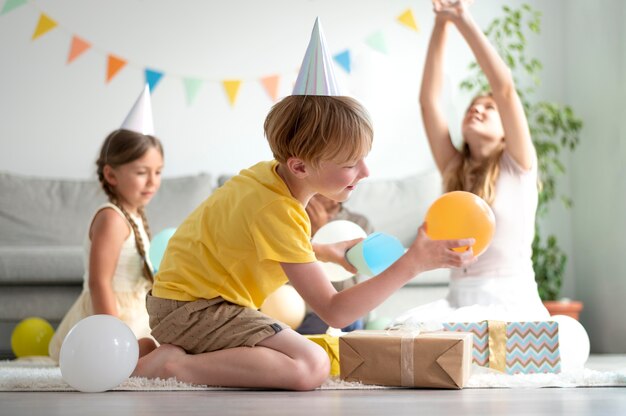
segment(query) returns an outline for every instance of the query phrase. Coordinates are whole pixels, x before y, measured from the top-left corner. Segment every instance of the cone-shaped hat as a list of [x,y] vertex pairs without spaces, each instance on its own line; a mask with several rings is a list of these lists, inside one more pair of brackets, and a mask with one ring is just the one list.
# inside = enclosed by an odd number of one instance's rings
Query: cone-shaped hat
[[320,22],[319,18],[317,18],[312,32],[310,42],[306,51],[292,95],[342,96],[343,95],[335,76],[333,62],[332,58],[328,52],[325,39]]
[[154,130],[149,86],[146,84],[142,92],[139,96],[123,123],[121,127],[123,129],[129,130],[148,135],[154,135]]

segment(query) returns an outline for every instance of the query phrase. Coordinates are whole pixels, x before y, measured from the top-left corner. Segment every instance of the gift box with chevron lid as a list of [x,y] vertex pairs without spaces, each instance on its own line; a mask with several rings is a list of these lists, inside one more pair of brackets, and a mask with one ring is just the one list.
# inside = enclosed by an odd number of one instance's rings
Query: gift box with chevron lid
[[482,322],[458,323],[447,323],[443,324],[445,330],[451,331],[470,332],[474,333],[473,363],[510,374],[525,373],[560,373],[560,364],[558,323],[553,321],[525,322],[480,321]]

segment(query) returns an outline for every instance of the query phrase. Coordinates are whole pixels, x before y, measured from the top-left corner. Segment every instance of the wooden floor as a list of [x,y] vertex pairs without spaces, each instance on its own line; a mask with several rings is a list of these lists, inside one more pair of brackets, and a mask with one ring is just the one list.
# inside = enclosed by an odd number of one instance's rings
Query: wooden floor
[[[114,416],[137,415],[166,416],[185,415],[318,415],[355,415],[359,416],[376,415],[396,416],[401,415],[483,415],[626,415],[626,388],[544,388],[540,389],[467,389],[459,391],[437,390],[352,390],[318,391],[301,393],[277,391],[129,392],[111,392],[94,394],[61,392],[57,393],[0,392],[0,416],[11,415],[99,415]],[[626,367],[626,356],[595,357],[588,367],[600,370],[606,370]]]

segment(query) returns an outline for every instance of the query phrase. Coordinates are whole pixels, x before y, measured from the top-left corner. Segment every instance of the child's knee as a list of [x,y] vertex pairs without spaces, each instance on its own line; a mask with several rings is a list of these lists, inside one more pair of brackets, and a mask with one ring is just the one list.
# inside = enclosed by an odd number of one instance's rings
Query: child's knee
[[330,361],[328,356],[322,348],[317,348],[298,363],[298,376],[293,390],[312,390],[318,387],[328,378],[330,371]]

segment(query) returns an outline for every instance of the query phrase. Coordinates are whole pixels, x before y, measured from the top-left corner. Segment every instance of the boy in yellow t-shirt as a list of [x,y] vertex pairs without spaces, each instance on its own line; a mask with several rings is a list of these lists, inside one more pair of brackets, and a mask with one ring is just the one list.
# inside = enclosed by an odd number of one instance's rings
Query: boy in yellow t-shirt
[[[367,112],[356,100],[329,91],[309,96],[309,89],[318,87],[319,78],[300,94],[300,76],[293,95],[285,98],[272,108],[265,121],[265,133],[275,160],[260,163],[242,171],[217,190],[184,221],[170,241],[147,302],[153,336],[161,345],[151,353],[140,358],[134,376],[171,378],[190,383],[225,386],[310,390],[319,386],[328,377],[330,362],[324,350],[287,326],[257,311],[269,294],[288,281],[319,316],[332,327],[342,328],[369,312],[416,275],[427,270],[442,267],[464,267],[475,261],[472,252],[456,253],[450,248],[473,245],[473,240],[434,241],[427,238],[423,226],[407,253],[380,275],[337,293],[316,260],[335,262],[356,273],[343,254],[359,240],[330,244],[312,244],[309,218],[305,210],[309,200],[318,193],[337,201],[346,201],[360,180],[370,175],[364,160],[372,145],[373,131]],[[317,40],[324,50],[323,36]],[[320,36],[316,22],[314,36]]]

